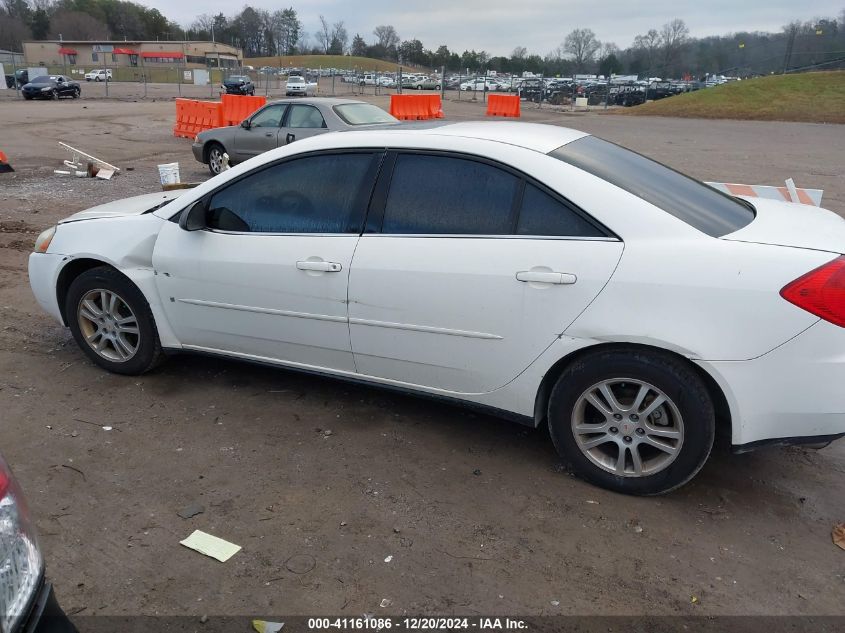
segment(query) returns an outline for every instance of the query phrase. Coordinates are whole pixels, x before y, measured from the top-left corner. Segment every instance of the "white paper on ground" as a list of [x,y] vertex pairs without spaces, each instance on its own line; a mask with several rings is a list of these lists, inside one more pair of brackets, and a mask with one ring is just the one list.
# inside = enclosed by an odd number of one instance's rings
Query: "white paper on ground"
[[223,562],[225,562],[242,549],[241,546],[236,545],[214,536],[203,532],[199,530],[195,530],[189,537],[179,543],[182,545]]

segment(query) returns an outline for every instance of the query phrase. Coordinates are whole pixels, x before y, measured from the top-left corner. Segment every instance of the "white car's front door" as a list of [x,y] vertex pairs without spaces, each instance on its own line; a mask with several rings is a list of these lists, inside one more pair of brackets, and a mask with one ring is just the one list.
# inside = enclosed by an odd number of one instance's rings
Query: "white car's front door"
[[[604,287],[620,258],[624,245],[579,211],[538,184],[490,163],[452,156],[399,153],[394,162],[390,153],[381,177],[390,179],[389,191],[380,182],[366,230],[357,247],[351,268],[349,292],[349,317],[352,347],[359,373],[457,393],[485,393],[504,386],[526,368],[567,328]],[[419,182],[437,183],[420,189]]]
[[354,372],[349,338],[346,303],[349,270],[378,164],[378,155],[371,152],[311,154],[261,168],[223,186],[205,198],[206,229],[186,232],[175,222],[167,222],[157,238],[153,258],[158,289],[175,334],[186,348],[222,352],[283,361],[299,365]]

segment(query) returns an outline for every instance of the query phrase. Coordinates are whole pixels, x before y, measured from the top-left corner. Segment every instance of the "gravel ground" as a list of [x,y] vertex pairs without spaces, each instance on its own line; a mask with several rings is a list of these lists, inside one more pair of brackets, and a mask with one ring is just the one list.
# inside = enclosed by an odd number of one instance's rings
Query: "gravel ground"
[[[721,447],[693,483],[665,498],[629,498],[597,489],[569,475],[554,453],[546,433],[421,399],[279,370],[183,355],[141,379],[109,375],[89,364],[66,332],[39,311],[27,285],[26,260],[35,234],[65,215],[98,203],[157,189],[156,163],[180,161],[184,181],[205,179],[207,172],[191,158],[188,140],[172,138],[173,106],[171,100],[137,100],[137,86],[111,85],[115,99],[94,99],[87,88],[81,101],[25,103],[0,93],[3,134],[0,144],[17,172],[0,176],[0,446],[28,493],[60,600],[84,630],[89,615],[388,614],[845,615],[845,552],[831,544],[831,526],[845,520],[845,441],[821,450],[775,449],[734,457]],[[800,186],[824,188],[826,206],[845,216],[845,126],[633,118],[526,108],[522,119],[576,127],[624,144],[700,178],[776,185],[791,175]],[[110,182],[54,176],[64,157],[60,139],[125,169]],[[197,528],[244,546],[227,564],[208,559],[177,544]],[[463,101],[444,104],[448,120],[483,118],[482,105]],[[176,513],[194,502],[205,512],[186,520]]]

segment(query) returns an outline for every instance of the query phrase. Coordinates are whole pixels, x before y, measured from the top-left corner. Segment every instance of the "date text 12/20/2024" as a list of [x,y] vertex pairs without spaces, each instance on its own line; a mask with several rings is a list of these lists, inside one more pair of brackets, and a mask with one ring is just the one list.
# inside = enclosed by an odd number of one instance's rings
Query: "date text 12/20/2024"
[[395,629],[400,630],[439,631],[470,630],[488,631],[497,630],[528,630],[528,625],[523,619],[504,617],[475,617],[471,618],[457,617],[404,617],[400,618],[382,617],[364,617],[360,618],[308,618],[308,630],[370,630],[374,631]]

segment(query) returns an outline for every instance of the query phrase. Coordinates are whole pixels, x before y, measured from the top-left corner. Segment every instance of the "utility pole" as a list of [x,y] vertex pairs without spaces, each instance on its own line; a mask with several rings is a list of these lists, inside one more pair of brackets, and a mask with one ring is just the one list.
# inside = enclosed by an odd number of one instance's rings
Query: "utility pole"
[[791,57],[793,50],[794,43],[796,36],[797,32],[797,28],[791,25],[790,29],[784,61],[782,74],[786,74],[788,68],[791,61]]

